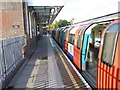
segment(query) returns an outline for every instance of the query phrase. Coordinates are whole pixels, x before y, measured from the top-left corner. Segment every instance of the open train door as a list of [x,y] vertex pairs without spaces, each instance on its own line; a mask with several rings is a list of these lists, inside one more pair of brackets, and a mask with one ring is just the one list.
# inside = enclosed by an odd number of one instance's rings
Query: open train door
[[80,71],[82,69],[81,65],[82,67],[81,55],[82,45],[83,33],[85,32],[86,28],[87,28],[92,24],[83,24],[85,25],[81,25],[77,31],[75,35],[75,39],[74,48],[74,63],[77,67]]
[[97,88],[111,88],[118,89],[116,88],[120,89],[120,19],[113,21],[111,24],[106,27],[102,34],[102,39],[101,43],[100,50],[98,58],[98,62],[97,77]]

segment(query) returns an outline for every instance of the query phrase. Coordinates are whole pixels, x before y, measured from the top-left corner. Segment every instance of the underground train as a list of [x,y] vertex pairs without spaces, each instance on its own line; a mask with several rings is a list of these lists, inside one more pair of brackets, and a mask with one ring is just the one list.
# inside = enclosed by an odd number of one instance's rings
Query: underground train
[[115,20],[111,20],[100,22],[87,23],[87,24],[82,23],[55,29],[56,30],[52,30],[52,36],[65,53],[80,72],[86,80],[90,85],[91,87],[96,88],[116,88],[120,89],[120,19],[113,19]]

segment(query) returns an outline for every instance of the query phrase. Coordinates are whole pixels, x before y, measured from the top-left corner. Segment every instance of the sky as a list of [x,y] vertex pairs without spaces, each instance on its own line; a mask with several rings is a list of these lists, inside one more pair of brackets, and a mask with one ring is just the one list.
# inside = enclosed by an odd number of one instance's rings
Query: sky
[[63,6],[64,5],[64,1],[62,0],[28,0],[28,5],[39,6],[61,6],[62,5]]
[[57,20],[64,19],[69,21],[73,19],[74,19],[74,23],[82,21],[89,19],[90,19],[101,16],[113,13],[118,12],[118,3],[120,0],[64,0],[64,6],[63,8],[57,17],[54,21],[59,21]]
[[44,6],[46,5],[50,6],[48,5],[55,6],[64,5],[64,6],[54,21],[54,22],[60,20],[60,19],[69,21],[73,19],[74,19],[74,23],[75,23],[86,20],[102,16],[113,13],[118,12],[118,5],[119,7],[120,9],[120,5],[119,6],[118,3],[119,1],[119,5],[120,4],[119,0],[27,0],[31,2],[32,1],[33,4],[35,5],[42,6],[40,5]]

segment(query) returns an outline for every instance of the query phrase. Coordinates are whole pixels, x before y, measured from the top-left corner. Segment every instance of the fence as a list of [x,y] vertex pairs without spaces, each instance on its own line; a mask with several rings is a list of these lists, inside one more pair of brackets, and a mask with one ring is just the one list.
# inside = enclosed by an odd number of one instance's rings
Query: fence
[[10,76],[11,78],[15,70],[18,66],[21,61],[23,60],[22,55],[22,47],[24,43],[24,38],[23,36],[21,37],[10,38],[8,39],[0,40],[0,88],[4,87],[4,86],[7,82],[8,77],[10,80]]

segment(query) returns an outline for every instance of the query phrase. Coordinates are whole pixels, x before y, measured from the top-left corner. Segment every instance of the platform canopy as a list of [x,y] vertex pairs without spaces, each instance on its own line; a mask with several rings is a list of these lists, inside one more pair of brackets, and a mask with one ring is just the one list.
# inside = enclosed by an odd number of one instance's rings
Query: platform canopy
[[32,8],[32,12],[36,14],[36,21],[40,24],[44,25],[45,26],[51,24],[52,24],[52,23],[59,13],[63,7],[64,6],[62,1],[60,0],[28,0],[28,7],[31,7]]

